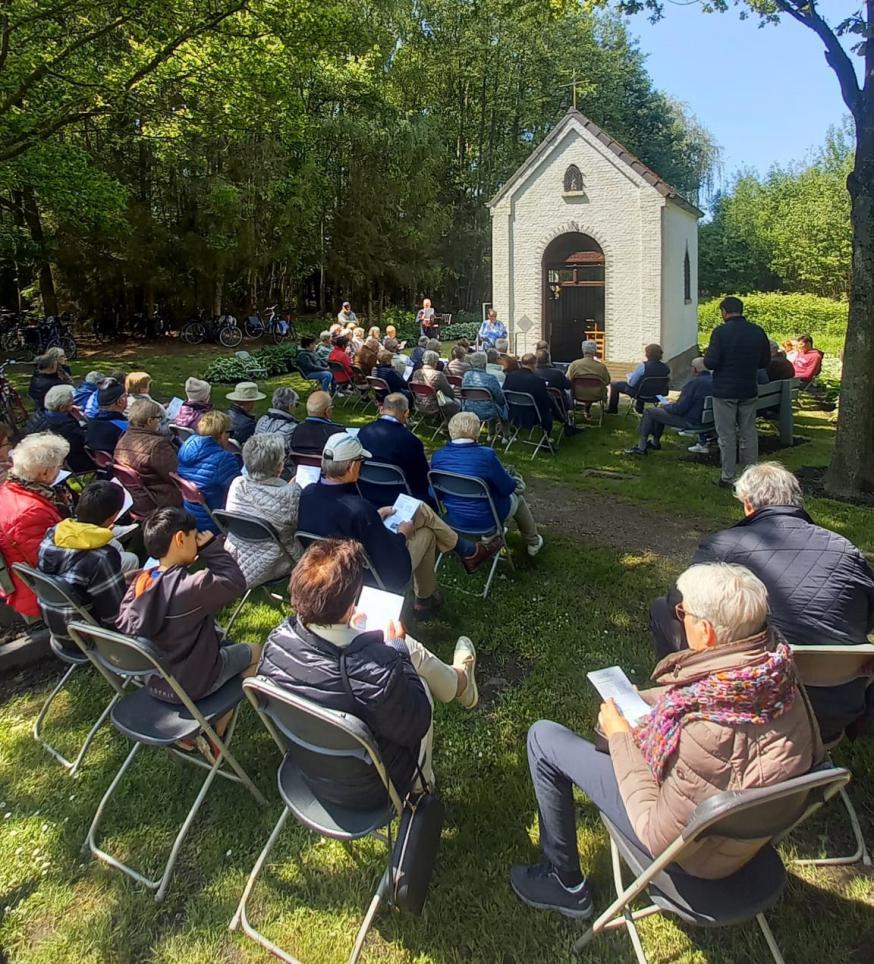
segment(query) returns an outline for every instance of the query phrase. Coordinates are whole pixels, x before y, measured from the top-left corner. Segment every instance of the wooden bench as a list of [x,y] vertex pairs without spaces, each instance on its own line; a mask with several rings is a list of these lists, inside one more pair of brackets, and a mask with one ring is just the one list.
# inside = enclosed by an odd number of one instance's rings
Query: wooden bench
[[[800,379],[794,378],[759,385],[756,408],[757,418],[765,418],[778,424],[781,444],[791,446],[794,440],[794,421],[793,404],[797,400],[800,386]],[[708,396],[705,401],[700,425],[675,430],[683,435],[715,435],[712,396]]]

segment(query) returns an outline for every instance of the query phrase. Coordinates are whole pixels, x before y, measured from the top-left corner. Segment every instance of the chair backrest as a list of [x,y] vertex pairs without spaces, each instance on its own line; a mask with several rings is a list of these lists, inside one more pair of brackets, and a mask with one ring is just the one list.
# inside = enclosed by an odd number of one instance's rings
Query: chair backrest
[[588,402],[597,402],[601,401],[605,393],[605,386],[603,380],[594,375],[580,375],[572,378],[572,390],[574,398],[579,401]]
[[463,402],[476,402],[483,401],[491,403],[493,402],[492,396],[489,390],[484,388],[466,387],[462,387],[460,391],[461,398]]
[[670,389],[670,376],[650,376],[642,378],[636,388],[636,398],[646,400],[654,399],[659,395],[667,395]]
[[[295,539],[303,553],[309,546],[316,542],[324,540],[330,537],[299,529],[295,534]],[[372,561],[369,557],[363,545],[359,544],[359,548],[361,555],[364,569],[369,572],[375,583],[377,588],[384,589],[385,585]]]
[[402,802],[388,775],[372,733],[362,720],[355,716],[325,708],[292,692],[282,689],[263,677],[255,676],[244,680],[243,690],[282,751],[290,753],[306,777],[352,784],[367,778],[375,771],[386,788],[388,798],[399,814],[402,808]]
[[206,506],[206,501],[204,496],[196,484],[188,480],[184,479],[176,473],[170,473],[170,477],[179,490],[184,500],[191,503]]
[[296,465],[304,465],[318,467],[320,468],[322,463],[322,456],[318,454],[306,453],[300,451],[293,448],[290,451],[290,457]]
[[404,472],[401,468],[395,465],[372,460],[362,462],[360,467],[359,482],[364,482],[370,485],[395,488],[402,487],[407,494],[412,495],[411,491]]
[[540,414],[534,397],[529,393],[510,390],[504,390],[504,396],[510,410],[511,421],[514,415],[524,415],[527,410],[533,409],[538,421],[540,420]]
[[86,446],[85,450],[96,466],[102,470],[107,470],[112,468],[113,464],[113,457],[112,453],[101,450],[90,448]]
[[271,522],[242,512],[217,509],[213,511],[213,518],[227,534],[237,540],[250,543],[271,543],[277,546],[290,560],[290,555],[282,542],[276,529]]
[[82,620],[89,623],[97,624],[88,610],[83,607],[71,594],[69,585],[60,577],[44,573],[37,569],[24,563],[14,563],[12,567],[23,581],[37,597],[38,601],[48,608],[57,607],[69,608],[76,612]]
[[160,654],[148,640],[137,638],[90,623],[74,620],[67,625],[70,634],[114,686],[117,676],[142,678],[157,673],[168,680],[168,676],[162,664]]
[[842,685],[858,678],[874,676],[874,644],[868,643],[856,645],[824,645],[818,646],[792,645],[793,658],[800,679],[806,686],[827,687]]
[[463,378],[464,377],[450,374],[447,371],[446,377],[449,384],[455,388],[461,388],[463,384]]
[[170,424],[169,428],[171,432],[177,439],[181,443],[196,433],[192,428],[187,427],[174,424]]
[[346,375],[346,369],[341,363],[337,361],[329,360],[327,365],[332,372]]
[[[129,490],[141,491],[149,500],[156,509],[160,505],[153,494],[146,486],[140,474],[134,469],[124,464],[117,462],[113,463],[115,477],[123,486]],[[135,518],[140,514],[132,512]]]
[[502,531],[503,525],[498,515],[487,483],[478,477],[432,469],[428,474],[429,482],[436,498],[441,516],[447,515],[446,497],[485,502],[488,506],[493,520],[493,528],[482,532],[467,534],[488,534]]
[[424,398],[428,398],[436,396],[436,390],[429,384],[421,382],[415,382],[409,381],[408,386],[414,395]]
[[390,388],[387,382],[382,378],[373,375],[365,377],[369,386],[377,393],[387,394],[390,392]]
[[558,388],[551,386],[547,386],[547,391],[554,406],[562,419],[566,420],[568,412],[568,408],[565,394]]

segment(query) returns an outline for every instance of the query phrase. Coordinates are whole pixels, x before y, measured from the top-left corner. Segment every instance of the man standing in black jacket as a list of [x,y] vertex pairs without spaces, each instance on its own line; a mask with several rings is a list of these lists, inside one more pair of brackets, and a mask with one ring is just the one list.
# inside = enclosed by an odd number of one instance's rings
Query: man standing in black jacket
[[731,488],[734,483],[738,459],[738,443],[740,448],[740,463],[742,469],[758,460],[758,436],[756,424],[756,405],[758,394],[758,370],[767,368],[771,359],[769,340],[763,329],[744,318],[742,300],[729,296],[719,304],[724,323],[715,329],[704,357],[705,366],[713,373],[712,391],[714,419],[721,455],[721,478],[715,483],[724,488]]

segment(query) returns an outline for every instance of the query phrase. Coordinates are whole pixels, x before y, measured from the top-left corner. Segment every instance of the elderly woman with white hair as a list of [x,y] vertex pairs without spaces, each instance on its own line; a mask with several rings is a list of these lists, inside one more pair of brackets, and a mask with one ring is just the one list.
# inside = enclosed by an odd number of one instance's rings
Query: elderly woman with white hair
[[90,399],[95,396],[100,384],[105,377],[104,373],[97,370],[93,370],[88,372],[80,385],[75,389],[74,398],[74,404],[79,408],[82,413],[87,415],[86,408]]
[[17,561],[36,567],[39,547],[47,529],[69,516],[69,507],[60,490],[52,486],[69,452],[69,442],[57,435],[46,432],[29,435],[17,444],[11,454],[12,466],[0,488],[0,553],[9,569],[13,587],[11,593],[0,587],[0,596],[10,607],[24,617],[40,617],[40,609],[35,596],[22,582],[12,568]]
[[425,384],[434,390],[434,395],[422,396],[414,394],[416,410],[429,415],[434,415],[441,411],[448,418],[460,411],[460,403],[456,401],[453,392],[453,388],[442,371],[438,370],[439,356],[435,350],[427,349],[422,356],[422,367],[413,373],[410,379],[410,384]]
[[88,472],[96,467],[85,449],[85,430],[79,419],[80,414],[74,405],[74,388],[70,385],[56,385],[47,392],[44,399],[44,414],[37,430],[50,432],[63,438],[69,443],[70,449],[66,460],[69,468],[74,472]]
[[473,412],[481,422],[488,422],[496,420],[506,422],[508,415],[508,410],[501,386],[495,375],[486,371],[487,355],[482,352],[475,352],[468,357],[471,368],[463,374],[462,388],[470,388],[485,389],[491,396],[491,400],[463,401],[462,407],[465,412]]
[[291,455],[294,434],[297,428],[299,421],[294,414],[300,398],[297,392],[291,388],[283,386],[274,390],[271,401],[271,405],[266,414],[260,417],[255,428],[255,434],[270,433],[278,434],[284,443],[286,454],[286,467],[289,472],[293,470],[294,464]]
[[[301,488],[294,480],[287,482],[280,477],[285,467],[286,449],[280,433],[255,433],[244,445],[242,453],[246,474],[233,480],[229,490],[226,505],[228,511],[249,515],[273,525],[282,544],[294,559],[298,551],[294,538],[297,527]],[[225,546],[237,562],[250,588],[287,575],[290,569],[288,558],[273,542],[257,543],[247,542],[230,534]]]
[[[679,576],[677,614],[684,624],[690,649],[664,659],[653,671],[654,688],[640,694],[651,709],[635,721],[626,720],[612,699],[602,704],[597,722],[610,750],[607,754],[560,724],[541,719],[528,733],[528,760],[538,805],[540,838],[544,861],[537,865],[512,867],[510,881],[518,897],[527,905],[584,920],[593,913],[593,900],[579,861],[573,786],[578,786],[633,846],[657,858],[684,829],[696,807],[719,792],[771,786],[807,773],[824,759],[816,718],[797,677],[790,648],[768,627],[768,593],[763,583],[747,569],[735,564],[694,565]],[[710,835],[679,865],[686,874],[711,880],[729,877],[756,857],[761,843]]]

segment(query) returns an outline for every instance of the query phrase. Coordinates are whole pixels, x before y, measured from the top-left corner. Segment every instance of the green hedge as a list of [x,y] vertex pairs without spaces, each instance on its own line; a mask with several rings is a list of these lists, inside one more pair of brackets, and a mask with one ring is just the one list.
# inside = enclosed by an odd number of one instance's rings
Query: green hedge
[[[765,329],[770,337],[781,342],[785,339],[808,333],[812,335],[815,345],[829,356],[838,356],[842,351],[846,333],[848,309],[847,303],[806,294],[754,293],[743,297],[745,316]],[[724,295],[699,304],[699,328],[702,344],[708,342],[710,334],[721,319],[718,306]]]
[[454,341],[462,338],[466,338],[472,342],[476,337],[482,322],[477,321],[475,322],[469,322],[453,323],[445,328],[441,332],[441,338],[448,341]]
[[[269,378],[290,372],[294,366],[299,348],[293,343],[266,347],[250,352],[256,365],[267,370]],[[214,359],[209,365],[204,373],[203,378],[210,383],[223,383],[234,384],[239,381],[252,379],[251,370],[239,359],[234,355]]]

